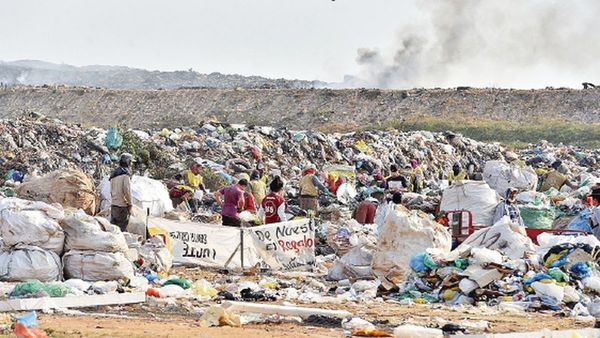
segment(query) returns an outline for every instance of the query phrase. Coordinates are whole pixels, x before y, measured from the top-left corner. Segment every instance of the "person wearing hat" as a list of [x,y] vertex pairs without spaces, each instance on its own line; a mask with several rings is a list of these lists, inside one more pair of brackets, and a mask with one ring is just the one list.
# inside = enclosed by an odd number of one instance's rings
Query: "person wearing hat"
[[326,193],[328,193],[328,190],[319,179],[316,174],[316,168],[314,164],[310,164],[302,171],[302,177],[299,184],[300,190],[300,194],[299,205],[301,209],[308,211],[312,211],[316,215],[318,211],[318,197],[319,191]]
[[505,216],[509,217],[512,223],[515,223],[521,226],[525,226],[523,220],[520,214],[520,210],[516,204],[516,198],[519,192],[517,188],[508,188],[505,193],[504,200],[499,203],[496,208],[495,213],[493,220],[493,224],[495,224],[499,221]]
[[120,156],[119,165],[111,174],[109,178],[111,193],[111,223],[117,225],[122,231],[126,231],[131,213],[132,209],[131,186],[131,166],[133,159],[132,155],[128,153],[124,153]]

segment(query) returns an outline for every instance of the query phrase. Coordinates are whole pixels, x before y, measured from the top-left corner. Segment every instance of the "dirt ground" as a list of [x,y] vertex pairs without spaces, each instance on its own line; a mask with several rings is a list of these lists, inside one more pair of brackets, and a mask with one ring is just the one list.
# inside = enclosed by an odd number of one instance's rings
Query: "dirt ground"
[[[343,330],[338,327],[317,327],[305,324],[287,323],[249,324],[238,327],[218,327],[208,328],[200,327],[197,315],[181,315],[151,311],[155,314],[144,313],[137,308],[122,307],[116,311],[112,308],[97,308],[83,315],[45,314],[39,313],[39,327],[47,332],[50,337],[126,337],[130,338],[145,337],[225,337],[239,338],[242,334],[245,338],[290,337],[343,337]],[[553,329],[584,328],[594,326],[593,322],[578,322],[571,318],[565,318],[553,313],[499,313],[490,309],[467,308],[455,308],[433,305],[402,306],[393,304],[382,303],[382,304],[366,306],[359,304],[353,304],[344,306],[324,305],[316,305],[321,308],[333,308],[349,310],[354,314],[378,324],[379,328],[391,333],[394,327],[403,323],[409,323],[441,327],[445,321],[456,323],[466,322],[475,323],[482,320],[489,322],[489,327],[485,332],[519,332],[540,330],[544,328]],[[123,315],[109,314],[112,312],[117,312]]]
[[[151,299],[144,303],[120,306],[108,306],[60,311],[49,313],[38,312],[39,328],[43,329],[50,337],[125,337],[129,338],[146,337],[212,337],[253,338],[282,337],[343,337],[343,331],[339,323],[306,322],[302,323],[284,318],[275,322],[246,324],[239,327],[201,327],[199,320],[203,311],[217,303],[185,300]],[[367,303],[350,302],[342,304],[298,304],[298,306],[326,309],[347,310],[357,317],[370,321],[382,330],[392,334],[394,327],[407,323],[432,327],[441,327],[445,324],[450,323],[466,326],[473,333],[489,332],[493,333],[534,331],[544,329],[562,329],[594,327],[594,322],[577,321],[558,312],[541,312],[501,311],[494,307],[448,306],[435,304],[431,305],[401,305],[394,302],[382,302],[372,301]],[[210,281],[224,276],[218,272],[191,268],[175,268],[173,272],[194,280],[205,278]],[[6,313],[0,320],[0,327],[6,328],[0,332],[0,337],[12,337],[8,328],[12,321]],[[258,276],[241,276],[240,280],[256,280]]]

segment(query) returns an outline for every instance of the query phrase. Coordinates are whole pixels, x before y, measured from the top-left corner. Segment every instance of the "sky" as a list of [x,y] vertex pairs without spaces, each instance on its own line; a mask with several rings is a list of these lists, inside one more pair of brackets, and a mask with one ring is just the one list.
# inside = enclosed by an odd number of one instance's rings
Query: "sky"
[[217,72],[330,81],[341,81],[344,75],[355,73],[360,69],[355,60],[358,48],[385,45],[395,34],[400,22],[411,20],[418,13],[411,2],[392,0],[173,0],[112,0],[92,1],[70,0],[20,0],[3,2],[0,19],[5,30],[0,36],[0,60],[8,61],[32,59],[76,65],[120,65],[156,70],[186,70],[190,68],[203,73]]
[[600,12],[600,1],[594,0],[338,0],[107,0],[100,1],[61,0],[20,0],[4,2],[1,7],[0,61],[31,59],[76,65],[115,65],[167,71],[192,69],[202,73],[220,72],[228,74],[257,75],[268,77],[342,82],[345,75],[353,75],[340,86],[392,88],[472,86],[483,87],[540,88],[548,86],[580,88],[582,82],[594,82],[600,78],[600,34],[595,33]]

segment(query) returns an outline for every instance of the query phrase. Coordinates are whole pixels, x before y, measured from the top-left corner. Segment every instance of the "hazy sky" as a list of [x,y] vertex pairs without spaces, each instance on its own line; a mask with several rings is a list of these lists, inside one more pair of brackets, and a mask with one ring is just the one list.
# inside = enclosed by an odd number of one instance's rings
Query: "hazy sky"
[[340,82],[346,74],[357,75],[362,81],[344,85],[390,88],[459,86],[535,88],[550,86],[579,87],[582,81],[600,82],[600,35],[596,31],[600,8],[599,0],[356,0],[167,0],[5,0],[0,7],[0,60],[34,59],[76,65],[120,65],[156,70],[186,70],[190,68],[203,73],[217,72]]
[[119,65],[162,70],[178,70],[192,68],[200,72],[240,73],[246,75],[254,74],[262,76],[341,81],[344,74],[357,73],[356,57],[358,48],[383,46],[390,42],[402,22],[408,22],[420,15],[410,1],[390,0],[182,0],[111,0],[93,1],[71,0],[16,0],[3,2],[0,6],[0,21],[4,28],[0,36],[0,60],[35,59],[77,65]]

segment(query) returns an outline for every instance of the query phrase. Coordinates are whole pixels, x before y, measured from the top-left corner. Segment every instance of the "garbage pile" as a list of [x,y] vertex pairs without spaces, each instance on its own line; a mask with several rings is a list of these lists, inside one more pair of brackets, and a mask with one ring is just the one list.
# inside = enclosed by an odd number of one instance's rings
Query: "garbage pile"
[[263,162],[268,170],[277,170],[292,182],[298,179],[301,165],[313,163],[320,167],[331,163],[351,165],[371,174],[377,169],[388,168],[393,162],[404,169],[414,158],[422,164],[427,179],[432,180],[446,173],[455,161],[461,161],[465,167],[471,162],[480,167],[488,160],[503,159],[503,149],[498,145],[479,142],[453,134],[420,132],[375,131],[329,135],[312,131],[294,131],[283,128],[260,127],[230,124],[206,123],[200,127],[169,130],[151,130],[145,131],[110,128],[106,130],[63,123],[37,114],[13,120],[0,120],[0,144],[7,145],[0,150],[0,172],[4,173],[6,180],[12,180],[15,171],[32,175],[39,175],[66,168],[78,168],[98,181],[110,170],[119,153],[126,151],[131,153],[137,158],[140,173],[148,170],[158,179],[169,178],[183,168],[194,158],[205,158],[205,165],[216,172],[223,171],[228,173],[249,172],[256,167],[257,162]]
[[410,259],[411,273],[395,295],[403,304],[423,303],[470,304],[484,303],[490,306],[527,310],[544,309],[569,312],[574,316],[595,316],[599,314],[600,294],[600,273],[597,257],[600,247],[600,242],[593,236],[557,236],[546,233],[538,236],[539,246],[534,245],[518,226],[511,224],[508,218],[504,218],[494,226],[480,230],[472,235],[456,249],[446,254],[429,250],[415,255]]

